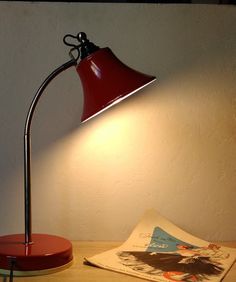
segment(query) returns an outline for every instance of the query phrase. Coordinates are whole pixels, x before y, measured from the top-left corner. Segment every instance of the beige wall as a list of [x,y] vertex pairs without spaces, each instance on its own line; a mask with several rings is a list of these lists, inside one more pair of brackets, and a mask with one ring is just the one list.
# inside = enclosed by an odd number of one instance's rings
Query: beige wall
[[63,34],[86,31],[91,40],[101,46],[110,46],[123,61],[135,68],[158,77],[158,83],[146,91],[90,122],[79,127],[82,104],[81,87],[74,70],[69,70],[55,80],[48,88],[37,110],[33,124],[32,136],[33,156],[33,230],[66,236],[71,239],[97,239],[122,240],[126,238],[144,211],[149,208],[155,208],[163,215],[187,231],[207,240],[236,240],[235,208],[236,190],[236,30],[236,19],[235,6],[222,7],[211,5],[151,5],[129,4],[103,4],[7,3],[1,2],[0,7],[0,86],[0,176],[1,182],[0,213],[1,217],[0,234],[23,232],[23,130],[26,113],[35,91],[45,77],[55,68],[67,60],[67,48],[62,45]]

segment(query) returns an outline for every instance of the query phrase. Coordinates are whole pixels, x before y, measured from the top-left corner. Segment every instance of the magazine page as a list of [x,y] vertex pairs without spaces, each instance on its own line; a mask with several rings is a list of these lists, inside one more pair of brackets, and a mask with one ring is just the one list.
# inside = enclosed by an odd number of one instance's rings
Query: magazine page
[[206,281],[213,282],[221,281],[235,261],[236,255],[236,249],[220,246],[197,238],[182,230],[161,216],[155,210],[148,210],[145,214],[126,242],[119,247],[94,256],[90,258],[85,259],[87,263],[103,268],[149,280],[154,281],[168,282],[173,281],[191,282]]

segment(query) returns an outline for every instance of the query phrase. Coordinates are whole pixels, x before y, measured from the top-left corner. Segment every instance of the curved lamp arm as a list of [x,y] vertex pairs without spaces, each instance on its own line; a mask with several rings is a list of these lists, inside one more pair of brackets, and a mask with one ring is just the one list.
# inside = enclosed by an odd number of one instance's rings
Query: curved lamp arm
[[24,134],[24,191],[25,225],[25,244],[29,244],[32,243],[32,235],[31,202],[31,156],[30,135],[31,123],[35,109],[41,96],[48,85],[55,77],[65,70],[73,66],[77,66],[77,59],[73,58],[71,60],[65,63],[53,71],[44,81],[41,85],[36,93],[28,111],[25,123]]
[[[65,35],[63,39],[64,44],[68,46],[72,47],[69,52],[69,56],[71,57],[71,60],[65,63],[56,69],[46,78],[37,91],[31,104],[26,118],[24,132],[24,195],[25,217],[25,244],[29,244],[32,243],[32,235],[31,202],[31,155],[30,136],[30,132],[31,124],[34,112],[38,102],[45,89],[52,80],[58,75],[65,70],[73,66],[77,66],[77,61],[79,58],[82,59],[95,51],[99,49],[99,48],[88,40],[86,35],[84,32],[80,32],[76,36],[69,34]],[[77,52],[77,56],[74,56],[73,52]],[[76,43],[72,43],[71,41],[75,41],[76,39]]]

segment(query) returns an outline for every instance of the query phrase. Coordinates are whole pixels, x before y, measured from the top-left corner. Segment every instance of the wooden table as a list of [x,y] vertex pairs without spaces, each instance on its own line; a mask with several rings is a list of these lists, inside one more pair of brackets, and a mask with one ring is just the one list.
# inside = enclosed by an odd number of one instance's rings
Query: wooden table
[[[71,267],[67,269],[53,274],[40,276],[30,277],[15,277],[13,282],[40,282],[44,281],[55,282],[64,282],[62,281],[70,282],[74,281],[79,282],[139,282],[146,281],[139,278],[133,277],[123,274],[101,269],[100,268],[88,266],[83,264],[83,257],[89,257],[102,252],[116,247],[120,245],[120,242],[87,242],[73,241],[74,258],[74,262]],[[236,282],[236,265],[235,263],[222,282]],[[232,247],[236,247],[236,242],[228,242],[221,245]],[[5,277],[0,277],[0,282],[9,281]]]

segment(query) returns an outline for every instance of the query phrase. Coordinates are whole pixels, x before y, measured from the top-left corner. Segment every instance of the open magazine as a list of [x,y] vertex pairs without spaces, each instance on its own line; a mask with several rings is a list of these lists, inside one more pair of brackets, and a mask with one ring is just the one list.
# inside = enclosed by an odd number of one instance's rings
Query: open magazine
[[197,238],[185,232],[161,216],[155,210],[151,210],[146,212],[144,216],[132,233],[126,242],[119,247],[102,253],[89,258],[85,258],[86,263],[110,270],[123,273],[152,281],[170,282],[171,281],[193,282],[204,281],[214,282],[221,281],[233,264],[236,258],[236,249],[220,246]]

